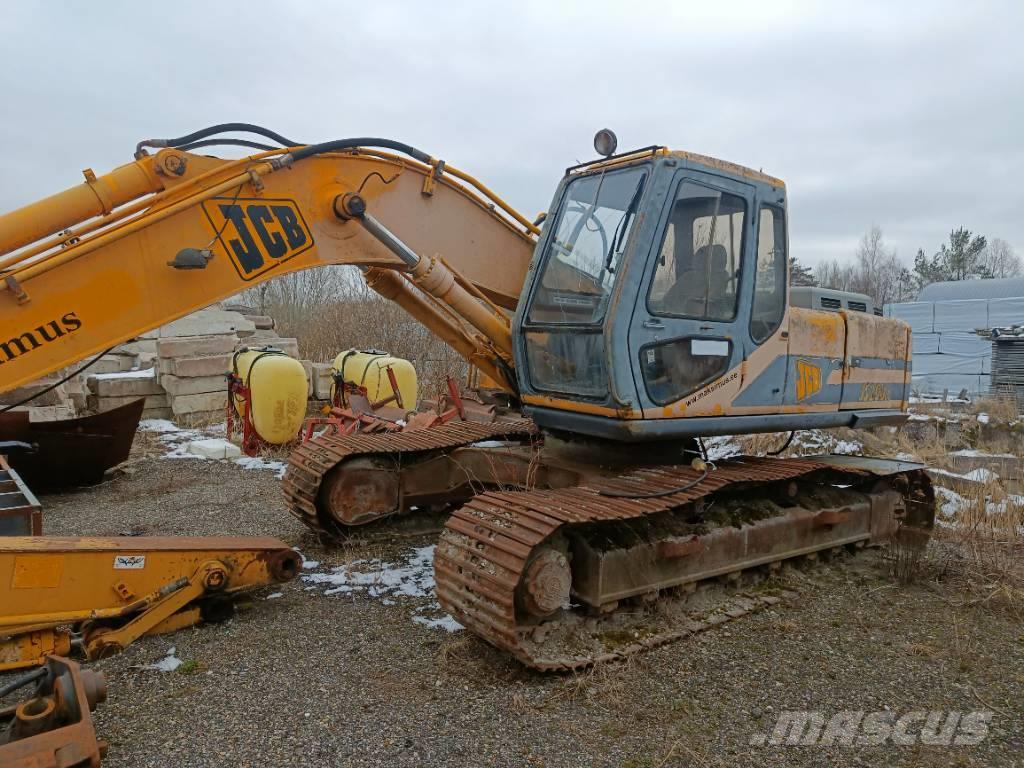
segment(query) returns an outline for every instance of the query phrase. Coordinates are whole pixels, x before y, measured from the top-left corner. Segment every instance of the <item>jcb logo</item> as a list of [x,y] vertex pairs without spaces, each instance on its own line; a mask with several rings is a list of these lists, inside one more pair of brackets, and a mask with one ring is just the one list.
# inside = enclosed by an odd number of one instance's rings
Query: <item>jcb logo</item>
[[242,279],[250,280],[310,248],[315,243],[295,201],[285,199],[247,198],[213,198],[203,203],[204,211],[220,241]]
[[820,367],[808,361],[799,358],[796,362],[796,389],[797,401],[801,401],[819,392],[822,386],[821,371]]

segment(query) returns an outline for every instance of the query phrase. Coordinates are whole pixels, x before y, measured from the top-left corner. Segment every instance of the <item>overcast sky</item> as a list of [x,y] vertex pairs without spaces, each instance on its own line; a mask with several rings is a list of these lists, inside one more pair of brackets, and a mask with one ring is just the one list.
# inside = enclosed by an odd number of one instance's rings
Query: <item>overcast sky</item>
[[1024,33],[1024,2],[833,3],[743,2],[606,3],[494,2],[179,2],[169,4],[126,2],[10,3],[5,8],[0,83],[3,99],[0,210],[8,210],[80,181],[84,166],[101,172],[130,159],[137,139],[179,135],[220,121],[255,121],[303,142],[372,134],[404,140],[479,177],[529,215],[545,209],[565,166],[593,157],[592,135],[601,126],[617,131],[620,149],[657,143],[712,155],[771,172],[789,184],[792,251],[807,264],[852,254],[862,233],[876,222],[902,258],[910,261],[919,246],[932,253],[955,226],[1007,240],[1024,256]]

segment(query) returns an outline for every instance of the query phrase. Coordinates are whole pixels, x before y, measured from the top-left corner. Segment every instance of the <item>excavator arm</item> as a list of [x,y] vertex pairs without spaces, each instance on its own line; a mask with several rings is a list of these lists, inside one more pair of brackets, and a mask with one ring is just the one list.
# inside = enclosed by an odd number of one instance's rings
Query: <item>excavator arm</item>
[[141,144],[134,161],[99,177],[86,169],[84,183],[0,217],[0,392],[17,387],[259,283],[295,271],[327,265],[358,265],[371,288],[396,302],[499,384],[514,392],[509,315],[516,305],[534,248],[537,228],[475,179],[411,147],[387,140],[357,139],[288,148],[271,148],[240,160],[226,160],[198,154],[179,147],[202,146],[193,139],[148,142],[161,148],[149,155]]

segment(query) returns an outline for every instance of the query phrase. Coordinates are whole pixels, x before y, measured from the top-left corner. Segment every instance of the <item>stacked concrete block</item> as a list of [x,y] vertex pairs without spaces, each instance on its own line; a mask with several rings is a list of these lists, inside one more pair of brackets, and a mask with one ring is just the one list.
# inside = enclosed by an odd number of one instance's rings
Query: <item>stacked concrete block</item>
[[54,385],[64,377],[57,372],[37,381],[7,391],[0,394],[0,407],[28,400],[32,406],[39,407],[66,405],[68,400],[67,388],[65,384]]
[[240,332],[255,331],[256,325],[238,313],[215,308],[207,308],[181,318],[157,329],[143,334],[141,338],[158,340],[174,337],[184,337],[218,335],[236,335]]
[[243,348],[254,349],[269,347],[279,350],[292,357],[298,359],[299,355],[299,351],[297,339],[293,338],[285,338],[274,336],[255,336],[241,339],[236,348],[239,349]]
[[273,329],[274,320],[241,306],[243,312],[231,311],[237,305],[228,305],[224,308],[206,309],[176,321],[154,332],[155,352],[160,383],[166,395],[172,418],[182,423],[192,424],[222,420],[227,408],[227,387],[226,374],[230,371],[232,354],[238,349],[271,346],[297,358],[298,344],[295,338],[280,338]]
[[74,418],[76,413],[73,407],[68,405],[34,406],[25,405],[12,408],[10,412],[16,412],[27,411],[29,414],[29,421],[34,423],[39,422],[56,421],[66,419]]
[[[28,412],[30,422],[51,421],[74,417],[76,413],[75,408],[70,399],[69,389],[72,383],[68,382],[52,386],[66,376],[65,372],[58,372],[39,380],[0,394],[0,407],[14,406],[10,412]],[[26,401],[23,405],[14,405]]]
[[100,413],[131,403],[141,398],[145,399],[143,418],[167,418],[170,414],[167,397],[159,383],[154,368],[144,370],[120,373],[96,374],[88,377],[87,382],[89,393],[86,405],[91,412]]
[[227,383],[226,376],[231,364],[231,354],[238,340],[234,333],[169,337],[157,339],[157,351],[160,382],[166,394],[173,418],[188,424],[220,420],[225,416],[227,401]]
[[310,378],[312,390],[312,397],[317,400],[328,401],[331,397],[331,388],[333,383],[331,363],[312,363],[312,374]]

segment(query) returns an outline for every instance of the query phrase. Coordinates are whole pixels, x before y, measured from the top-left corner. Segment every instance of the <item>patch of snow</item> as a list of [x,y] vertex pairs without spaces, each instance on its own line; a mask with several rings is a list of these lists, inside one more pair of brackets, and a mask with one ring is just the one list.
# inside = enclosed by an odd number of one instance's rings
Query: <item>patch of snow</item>
[[472,447],[485,448],[500,448],[509,445],[509,443],[497,440],[484,440],[472,444]]
[[999,478],[998,474],[986,468],[978,468],[967,472],[964,476],[966,479],[979,482],[993,482],[998,480]]
[[990,470],[983,468],[975,469],[965,473],[957,473],[947,470],[934,468],[929,470],[931,473],[978,483],[996,482],[999,478],[998,474]]
[[235,459],[234,463],[247,470],[265,470],[274,471],[278,478],[282,478],[287,468],[287,463],[283,461],[272,460],[268,460],[258,457],[243,456]]
[[988,424],[990,419],[989,415],[985,412],[977,414],[977,421],[982,424]]
[[222,438],[208,438],[198,440],[190,441],[186,449],[188,453],[211,459],[224,459],[240,457],[241,451],[238,446]]
[[742,453],[740,446],[735,440],[734,436],[715,436],[704,440],[708,461],[722,460]]
[[90,376],[102,380],[121,379],[155,378],[156,368],[149,368],[140,370],[136,369],[128,371],[94,374]]
[[838,454],[847,455],[860,454],[864,448],[858,441],[842,440],[831,434],[818,429],[813,429],[796,433],[790,447],[790,452],[795,455],[828,454]]
[[138,431],[148,432],[169,433],[173,433],[181,431],[179,427],[169,420],[163,419],[144,419],[139,421]]
[[1016,458],[1012,453],[990,453],[973,449],[961,449],[954,452],[950,455],[966,457],[984,457],[1007,458]]
[[326,596],[359,593],[380,600],[383,604],[392,605],[396,596],[420,600],[412,619],[418,623],[452,632],[462,628],[451,617],[442,614],[434,594],[435,585],[433,571],[435,544],[410,550],[402,562],[394,563],[384,562],[378,559],[355,561],[347,565],[333,568],[329,571],[304,574],[300,577],[310,585],[327,587],[322,594]]
[[158,661],[153,664],[147,665],[143,668],[162,672],[172,672],[178,669],[184,662],[176,656],[176,647],[173,646],[168,649],[167,654],[164,658]]
[[947,518],[955,518],[964,510],[971,505],[971,503],[955,492],[942,486],[935,486],[935,490],[940,513]]
[[854,441],[838,440],[832,447],[832,453],[837,454],[849,455],[860,454],[863,450],[863,446],[861,443]]
[[266,596],[265,600],[272,600],[277,599],[283,597],[284,592],[275,592]]
[[442,629],[450,633],[456,632],[465,628],[449,615],[445,615],[439,618],[430,618],[420,615],[414,615],[412,621],[429,627]]

